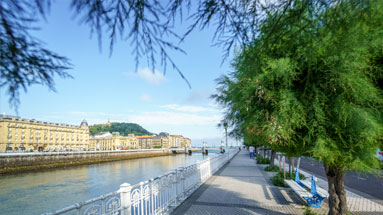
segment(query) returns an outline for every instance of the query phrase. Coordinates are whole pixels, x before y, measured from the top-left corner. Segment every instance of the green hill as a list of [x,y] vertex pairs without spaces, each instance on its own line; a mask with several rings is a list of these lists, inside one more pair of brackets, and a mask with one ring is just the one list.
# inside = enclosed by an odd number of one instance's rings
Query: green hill
[[90,134],[90,135],[94,135],[99,133],[102,132],[118,132],[121,134],[119,135],[127,136],[128,134],[143,135],[151,135],[152,133],[148,131],[139,125],[134,123],[120,123],[114,122],[109,125],[107,124],[98,124],[91,126],[89,126]]

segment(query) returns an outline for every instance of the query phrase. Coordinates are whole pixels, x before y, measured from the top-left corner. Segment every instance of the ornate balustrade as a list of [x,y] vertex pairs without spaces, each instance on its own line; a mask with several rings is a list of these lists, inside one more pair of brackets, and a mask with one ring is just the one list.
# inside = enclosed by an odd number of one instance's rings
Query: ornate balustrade
[[70,206],[46,215],[72,214],[75,215],[141,215],[164,214],[168,214],[191,194],[234,156],[239,151],[235,150],[227,150],[226,154],[218,154],[192,165],[175,169],[161,176],[133,185],[126,183],[120,185],[120,190],[87,201]]

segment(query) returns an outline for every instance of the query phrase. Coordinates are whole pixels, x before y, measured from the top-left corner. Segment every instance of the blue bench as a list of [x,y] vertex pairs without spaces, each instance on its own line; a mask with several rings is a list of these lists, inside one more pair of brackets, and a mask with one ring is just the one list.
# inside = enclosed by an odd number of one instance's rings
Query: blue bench
[[[309,206],[313,207],[320,208],[324,200],[328,197],[328,193],[323,189],[318,187],[319,188],[316,187],[315,176],[312,176],[311,184],[309,181],[301,181],[299,178],[299,172],[297,168],[296,172],[296,175],[295,180],[285,180],[285,183],[292,188],[295,193],[306,202]],[[310,189],[310,193],[307,189],[306,188]]]

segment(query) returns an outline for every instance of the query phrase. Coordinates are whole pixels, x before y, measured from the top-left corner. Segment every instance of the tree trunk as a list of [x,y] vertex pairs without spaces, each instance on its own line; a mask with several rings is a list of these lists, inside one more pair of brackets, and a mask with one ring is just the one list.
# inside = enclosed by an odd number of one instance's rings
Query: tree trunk
[[264,158],[266,158],[266,148],[264,146],[263,150],[264,154]]
[[300,165],[301,157],[299,157],[297,163],[297,167],[299,170]]
[[257,156],[257,147],[255,145],[254,150],[254,155]]
[[270,164],[271,167],[274,166],[274,163],[276,152],[277,151],[273,150],[271,151]]
[[294,172],[295,161],[295,157],[290,158],[292,159],[292,172]]
[[283,169],[281,167],[281,157],[279,153],[278,155],[278,159],[279,165],[279,169]]
[[288,157],[288,162],[289,166],[288,167],[288,172],[290,178],[291,175],[291,157]]
[[346,192],[344,188],[344,179],[345,171],[342,169],[338,167],[334,166],[328,166],[324,165],[325,167],[328,183],[329,191],[328,189],[329,195],[329,215],[345,215],[347,212],[347,205]]
[[284,179],[286,179],[286,175],[285,166],[285,157],[284,155],[282,159],[283,161],[283,173]]

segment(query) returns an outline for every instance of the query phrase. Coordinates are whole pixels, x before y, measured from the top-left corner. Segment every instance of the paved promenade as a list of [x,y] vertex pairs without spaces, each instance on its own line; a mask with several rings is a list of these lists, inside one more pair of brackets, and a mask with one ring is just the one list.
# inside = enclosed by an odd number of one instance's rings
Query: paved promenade
[[[172,214],[207,215],[230,215],[277,214],[304,214],[306,208],[293,192],[288,188],[282,188],[273,186],[269,179],[272,174],[263,170],[266,165],[257,165],[255,161],[250,159],[246,150],[242,150],[231,162],[222,168],[177,208]],[[382,214],[380,210],[376,211],[370,210],[359,210],[364,207],[362,206],[352,214]],[[320,214],[327,214],[328,210],[328,206],[325,202],[321,209],[311,209]],[[369,200],[361,198],[357,200],[358,204],[362,205]],[[352,205],[356,204],[356,199],[350,200]]]

